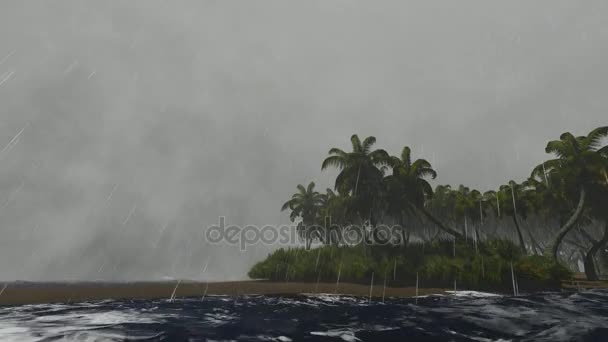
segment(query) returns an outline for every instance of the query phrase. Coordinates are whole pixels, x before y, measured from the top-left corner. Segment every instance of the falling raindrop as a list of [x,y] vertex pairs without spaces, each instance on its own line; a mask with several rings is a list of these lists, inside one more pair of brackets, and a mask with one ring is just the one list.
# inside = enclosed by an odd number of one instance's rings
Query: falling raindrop
[[4,74],[0,77],[1,78],[0,82],[0,86],[4,84],[6,82],[12,77],[15,72],[16,71],[11,71]]
[[114,193],[118,187],[118,184],[115,184],[109,195],[106,200],[106,203],[110,201]]
[[17,50],[12,50],[11,52],[0,60],[0,65],[1,65],[13,55],[16,51]]
[[385,300],[386,284],[387,274],[386,270],[385,272],[384,277],[383,289],[382,296],[382,301],[384,304]]
[[0,159],[2,155],[3,157],[4,152],[9,151],[13,146],[17,144],[19,140],[21,135],[30,123],[29,122],[24,125],[24,126],[9,142],[0,152]]
[[126,225],[126,224],[129,220],[135,211],[137,206],[138,205],[134,204],[131,210],[126,218],[123,222],[122,225]]
[[79,61],[77,60],[75,60],[65,69],[64,74],[67,74],[71,72],[75,68],[79,65]]
[[170,300],[172,302],[174,301],[176,294],[176,292],[181,282],[181,280],[178,280],[174,289],[171,295]]
[[517,290],[515,280],[514,272],[513,267],[513,263],[511,262],[510,264],[512,280],[513,291],[513,295],[516,296],[517,296]]
[[204,301],[205,296],[206,297],[208,290],[209,283],[207,281],[206,284],[205,290],[201,299],[201,301]]
[[371,303],[373,289],[374,277],[374,272],[372,272],[371,280],[370,285],[369,297],[369,301],[367,302]]
[[339,281],[340,283],[341,269],[342,263],[340,263],[339,266],[337,278],[336,284],[336,288],[335,293],[338,293]]

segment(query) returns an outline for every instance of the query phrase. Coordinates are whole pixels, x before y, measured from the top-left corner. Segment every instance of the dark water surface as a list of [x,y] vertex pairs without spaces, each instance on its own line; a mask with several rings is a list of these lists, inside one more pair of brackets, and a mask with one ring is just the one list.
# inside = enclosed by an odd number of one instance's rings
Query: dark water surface
[[293,297],[244,296],[237,298],[210,296],[211,297],[170,300],[147,300],[107,301],[73,304],[53,304],[0,307],[0,341],[300,341],[555,341],[608,341],[608,290],[594,290],[575,293],[547,293],[510,297],[471,292],[459,292],[444,296],[431,296],[418,299],[418,304],[412,299],[390,299],[384,303],[376,301],[368,302],[367,298],[340,297],[325,295],[305,295]]

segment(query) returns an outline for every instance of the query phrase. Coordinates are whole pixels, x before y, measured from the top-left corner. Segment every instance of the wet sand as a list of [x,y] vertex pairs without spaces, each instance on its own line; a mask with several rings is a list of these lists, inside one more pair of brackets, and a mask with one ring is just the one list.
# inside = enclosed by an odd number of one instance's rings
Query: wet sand
[[[0,305],[36,304],[41,303],[65,303],[112,299],[170,299],[175,289],[175,298],[190,297],[201,297],[205,294],[210,295],[227,295],[232,296],[245,295],[295,295],[305,293],[325,293],[358,296],[370,296],[370,287],[365,285],[348,283],[341,283],[336,290],[336,283],[320,283],[286,282],[249,281],[213,282],[202,282],[182,281],[176,289],[177,281],[168,282],[103,283],[99,282],[69,283],[31,283],[25,282],[9,283],[0,295]],[[384,292],[385,297],[410,297],[415,296],[415,287],[384,288],[382,284],[375,284],[372,290],[372,297],[382,297]],[[419,288],[419,295],[440,294],[450,289],[430,288]]]

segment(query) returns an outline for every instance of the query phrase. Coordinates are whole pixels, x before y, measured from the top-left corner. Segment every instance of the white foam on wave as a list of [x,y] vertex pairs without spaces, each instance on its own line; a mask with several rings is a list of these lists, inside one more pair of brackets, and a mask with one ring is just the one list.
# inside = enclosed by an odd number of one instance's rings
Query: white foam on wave
[[339,329],[335,330],[330,330],[323,332],[313,331],[309,333],[314,336],[318,336],[335,337],[340,338],[344,341],[349,342],[357,341],[361,341],[360,339],[356,337],[353,330]]
[[451,296],[460,297],[473,297],[477,298],[496,297],[502,297],[502,295],[491,293],[482,292],[474,291],[444,291],[447,293],[451,295]]

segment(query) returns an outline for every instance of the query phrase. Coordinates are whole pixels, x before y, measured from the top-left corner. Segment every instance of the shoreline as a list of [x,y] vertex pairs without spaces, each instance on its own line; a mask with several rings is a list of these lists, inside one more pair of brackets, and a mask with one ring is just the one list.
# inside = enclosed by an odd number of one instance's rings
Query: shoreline
[[[244,295],[295,296],[303,294],[326,294],[365,297],[370,296],[370,285],[350,283],[340,283],[336,289],[336,283],[292,282],[277,282],[261,280],[227,281],[220,282],[180,281],[170,281],[112,282],[14,282],[5,284],[4,290],[0,290],[0,306],[11,305],[37,304],[50,303],[68,303],[107,300],[134,299],[170,299],[175,291],[174,298],[195,297],[202,297],[206,295],[240,296]],[[374,284],[372,291],[372,297],[376,298],[387,297],[407,298],[416,296],[416,288],[411,286],[397,287],[386,286],[385,290],[383,284]],[[587,289],[594,288],[608,288],[608,281],[593,282],[577,279],[562,283],[561,291],[575,291],[581,288]],[[417,291],[419,296],[435,294],[443,294],[454,289],[446,288],[421,288]]]
[[[56,303],[69,303],[115,299],[170,299],[175,291],[174,298],[195,297],[201,297],[205,295],[223,295],[227,296],[260,295],[278,296],[283,295],[296,296],[302,294],[329,294],[366,297],[370,295],[370,289],[369,285],[349,283],[340,283],[336,290],[336,283],[284,282],[275,282],[260,280],[214,282],[187,281],[179,281],[177,288],[178,281],[160,281],[119,283],[99,282],[46,282],[42,283],[32,282],[21,282],[7,283],[0,295],[0,305],[14,305]],[[383,293],[387,297],[414,297],[416,293],[415,287],[388,287],[384,288],[382,284],[374,284],[372,291],[372,297],[382,297]],[[419,288],[419,296],[434,294],[441,294],[452,289],[442,288]]]

